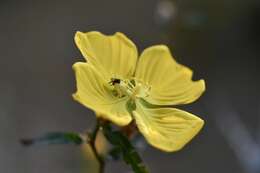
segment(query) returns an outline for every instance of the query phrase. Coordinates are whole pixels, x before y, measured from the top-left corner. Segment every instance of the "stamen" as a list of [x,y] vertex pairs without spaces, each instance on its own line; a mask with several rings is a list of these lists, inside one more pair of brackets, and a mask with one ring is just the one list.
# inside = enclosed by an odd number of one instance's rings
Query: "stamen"
[[115,96],[120,97],[128,96],[132,99],[134,100],[136,98],[143,98],[149,96],[150,86],[146,85],[141,82],[134,79],[127,79],[123,80],[115,78],[112,78],[110,82],[109,83],[114,86],[114,88],[113,92],[116,93]]

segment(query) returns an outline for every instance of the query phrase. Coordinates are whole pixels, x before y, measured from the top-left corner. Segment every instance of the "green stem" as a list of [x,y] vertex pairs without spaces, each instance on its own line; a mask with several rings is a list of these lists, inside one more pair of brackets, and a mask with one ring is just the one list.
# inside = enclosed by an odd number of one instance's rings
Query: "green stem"
[[100,128],[100,122],[97,118],[97,122],[94,130],[91,135],[91,139],[89,143],[97,160],[99,164],[99,169],[98,173],[104,173],[105,163],[104,159],[99,155],[95,145],[96,138]]

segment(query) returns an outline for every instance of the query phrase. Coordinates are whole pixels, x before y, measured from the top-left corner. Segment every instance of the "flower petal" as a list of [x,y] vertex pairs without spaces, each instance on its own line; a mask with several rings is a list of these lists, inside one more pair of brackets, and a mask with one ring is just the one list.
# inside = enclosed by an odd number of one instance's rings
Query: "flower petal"
[[136,65],[138,53],[137,54],[137,49],[134,43],[123,34],[118,32],[111,36],[105,35],[97,31],[87,32],[88,33],[77,32],[75,36],[75,41],[77,46],[80,50],[83,55],[89,63],[93,65],[105,78],[106,80],[110,80],[112,78],[126,78],[132,76],[134,72]]
[[127,125],[132,119],[131,115],[128,112],[126,108],[126,103],[128,99],[125,97],[120,99],[114,96],[113,96],[112,92],[106,85],[105,81],[96,70],[96,69],[87,63],[82,63],[78,62],[73,65],[73,69],[75,70],[77,86],[77,92],[73,96],[75,100],[79,102],[83,105],[97,112],[101,116],[106,119],[107,119],[120,126]]
[[153,46],[144,50],[144,52],[142,53],[138,63],[136,73],[136,77],[151,86],[150,96],[146,100],[152,104],[163,105],[170,105],[187,104],[192,102],[199,98],[205,90],[205,84],[204,80],[192,81],[192,71],[188,68],[184,66],[177,63],[173,58],[169,50],[166,46],[162,45],[156,45],[158,46]]
[[187,112],[180,110],[172,108],[156,108],[152,109],[145,107],[139,102],[137,102],[136,109],[133,113],[137,126],[140,131],[144,136],[149,143],[155,147],[167,152],[170,152],[179,150],[193,138],[200,130],[204,124],[203,120]]

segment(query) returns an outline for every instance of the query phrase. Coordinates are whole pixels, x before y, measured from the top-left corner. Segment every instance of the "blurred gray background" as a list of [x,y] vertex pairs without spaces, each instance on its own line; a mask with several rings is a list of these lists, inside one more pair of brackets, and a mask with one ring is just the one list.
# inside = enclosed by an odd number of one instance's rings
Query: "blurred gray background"
[[[179,62],[188,66],[194,70],[194,79],[205,78],[207,86],[207,92],[195,103],[184,108],[205,119],[206,125],[198,136],[181,151],[174,153],[165,153],[148,146],[141,153],[144,160],[152,173],[232,173],[260,173],[260,95],[259,91],[260,83],[259,75],[260,35],[260,3],[256,0],[220,0],[216,1],[202,0],[78,0],[71,1],[51,0],[38,1],[19,0],[0,0],[0,138],[0,173],[76,173],[89,172],[87,163],[83,161],[82,153],[79,147],[71,146],[38,146],[31,148],[24,148],[18,142],[20,138],[36,136],[51,131],[81,131],[93,127],[95,120],[95,115],[90,111],[72,100],[71,94],[75,91],[75,83],[74,74],[71,67],[74,62],[84,60],[75,46],[73,39],[75,31],[86,31],[97,30],[110,35],[119,30],[129,36],[139,48],[139,52],[146,47],[163,43],[168,45]],[[121,162],[108,162],[107,173],[127,173],[131,170]]]

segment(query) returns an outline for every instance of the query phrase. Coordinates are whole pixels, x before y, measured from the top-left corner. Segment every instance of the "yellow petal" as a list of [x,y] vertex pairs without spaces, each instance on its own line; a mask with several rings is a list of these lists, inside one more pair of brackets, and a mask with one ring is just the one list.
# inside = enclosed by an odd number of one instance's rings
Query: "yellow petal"
[[111,91],[106,85],[105,81],[97,71],[94,67],[87,63],[82,63],[78,62],[73,65],[73,69],[75,70],[77,86],[77,92],[73,96],[75,100],[79,102],[83,105],[99,113],[103,118],[107,119],[120,126],[127,125],[132,119],[126,108],[126,104],[127,98],[125,97],[120,99],[114,96]]
[[89,63],[93,65],[105,78],[106,80],[110,80],[112,78],[127,78],[133,75],[136,65],[138,53],[137,54],[137,49],[134,43],[123,34],[118,32],[111,36],[105,35],[99,32],[93,31],[88,33],[77,32],[75,36],[75,41],[77,46],[80,50],[83,55]]
[[155,147],[167,152],[170,152],[179,150],[186,144],[199,132],[203,125],[204,121],[197,117],[187,112],[180,110],[172,108],[156,108],[152,109],[144,107],[140,102],[137,102],[136,109],[133,113],[137,126],[139,130],[144,136],[149,143]]
[[146,100],[152,104],[163,105],[174,105],[191,103],[201,96],[201,95],[205,90],[205,84],[204,80],[192,81],[192,71],[188,68],[184,66],[177,63],[173,58],[169,50],[166,46],[162,45],[153,46],[144,50],[144,52],[142,53],[138,63],[136,73],[136,77],[151,86],[150,96]]

